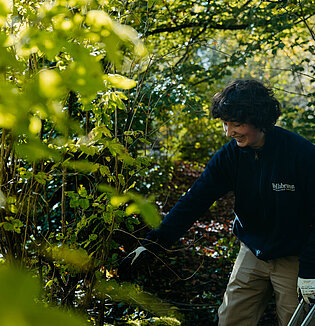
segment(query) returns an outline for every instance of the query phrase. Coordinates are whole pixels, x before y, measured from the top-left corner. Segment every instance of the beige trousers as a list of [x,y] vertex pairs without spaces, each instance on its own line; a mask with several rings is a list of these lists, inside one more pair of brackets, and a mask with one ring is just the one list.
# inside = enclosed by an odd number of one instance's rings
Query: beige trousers
[[299,269],[298,257],[293,256],[271,260],[267,262],[260,260],[243,244],[242,244],[237,258],[221,305],[218,312],[219,316],[219,326],[255,326],[261,317],[273,292],[275,293],[276,307],[279,326],[286,326],[290,319],[298,304],[297,287],[298,267]]

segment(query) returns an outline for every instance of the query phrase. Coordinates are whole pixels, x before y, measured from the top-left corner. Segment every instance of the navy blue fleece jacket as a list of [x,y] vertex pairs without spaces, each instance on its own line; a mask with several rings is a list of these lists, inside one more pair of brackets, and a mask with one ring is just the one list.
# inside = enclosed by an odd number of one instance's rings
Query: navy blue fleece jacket
[[302,137],[279,127],[275,127],[267,133],[264,146],[259,151],[248,147],[242,148],[236,145],[236,141],[232,140],[221,148],[210,161],[200,177],[186,194],[180,198],[178,202],[166,216],[158,229],[152,230],[146,238],[156,241],[162,245],[168,246],[175,242],[215,201],[231,190],[235,192],[235,217],[233,231],[238,238],[248,246],[259,259],[266,260],[295,255],[300,256],[300,267],[299,276],[305,278],[315,278],[315,146]]

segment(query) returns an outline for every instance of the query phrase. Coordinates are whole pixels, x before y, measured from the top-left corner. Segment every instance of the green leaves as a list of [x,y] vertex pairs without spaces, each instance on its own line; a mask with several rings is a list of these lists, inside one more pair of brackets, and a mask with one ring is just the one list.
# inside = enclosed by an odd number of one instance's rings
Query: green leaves
[[[8,221],[4,222],[2,222],[0,223],[0,227],[2,227],[7,231],[12,231],[17,233],[21,233],[21,229],[24,225],[24,223],[22,221],[11,216],[7,217],[4,218]],[[14,209],[13,212],[15,211]]]
[[64,162],[63,161],[63,166],[69,169],[76,170],[74,171],[79,171],[85,173],[92,173],[98,170],[99,165],[97,164],[95,164],[87,160],[68,160]]
[[[38,3],[35,12],[32,7],[28,10],[24,11],[20,21],[15,24],[17,37],[11,36],[15,29],[11,29],[11,35],[0,32],[0,70],[4,69],[9,76],[13,71],[16,77],[10,79],[18,81],[19,87],[13,87],[9,81],[1,81],[0,94],[1,103],[0,108],[0,126],[13,131],[18,135],[25,137],[27,145],[17,146],[17,153],[25,159],[35,161],[46,157],[51,158],[52,152],[45,147],[39,144],[38,136],[44,127],[42,122],[51,121],[67,138],[71,128],[83,134],[83,130],[78,130],[75,124],[65,112],[64,105],[68,97],[69,91],[77,92],[81,104],[87,105],[96,98],[98,93],[106,91],[113,87],[124,89],[129,89],[135,86],[136,82],[117,74],[113,75],[105,75],[101,62],[104,58],[119,65],[123,57],[122,48],[128,49],[137,55],[145,55],[145,51],[135,30],[130,27],[122,25],[112,20],[106,12],[93,9],[94,3],[90,3],[87,10],[86,1],[72,1],[78,9],[73,11],[68,1],[60,1],[53,4]],[[0,6],[0,18],[8,18],[11,8],[7,1],[1,1]],[[123,149],[119,148],[119,144],[113,146],[109,143],[110,151],[121,153],[128,162],[130,159]],[[111,98],[111,103],[117,103],[118,108],[124,108],[119,96]],[[87,155],[95,155],[94,149],[87,146],[81,148]],[[30,24],[24,24],[23,19],[30,21]],[[33,145],[40,148],[39,150],[32,149]],[[83,164],[74,164],[82,168]],[[61,159],[54,156],[55,161]],[[16,55],[13,50],[12,45],[16,51]],[[10,107],[10,112],[5,108]]]
[[115,65],[120,66],[121,60],[122,58],[121,47],[123,44],[132,49],[135,54],[141,57],[146,56],[146,50],[142,43],[138,37],[137,33],[134,29],[129,26],[119,24],[112,20],[105,12],[98,10],[92,10],[87,13],[85,23],[90,27],[89,31],[87,35],[91,41],[94,40],[96,44],[103,46],[109,59],[115,63]]
[[66,192],[66,195],[71,198],[70,203],[70,207],[75,208],[75,207],[79,207],[85,210],[87,210],[90,206],[90,200],[92,199],[92,195],[88,194],[86,188],[82,185],[81,184],[76,194],[74,191],[70,191]]
[[50,256],[51,256],[52,259],[56,260],[60,263],[69,265],[76,269],[78,271],[89,270],[91,267],[91,260],[86,251],[80,248],[79,249],[75,249],[65,246],[54,246],[46,249],[46,251],[45,255]]
[[[140,288],[133,284],[127,283],[120,284],[113,280],[106,281],[102,279],[98,279],[97,288],[99,297],[110,297],[114,301],[122,301],[129,304],[140,306],[146,310],[150,311],[157,315],[162,316],[176,316],[180,317],[176,307],[170,306],[172,305],[166,303],[150,294],[143,291]],[[174,320],[174,325],[180,325],[179,321]]]
[[119,75],[115,74],[116,75],[111,75],[105,76],[105,79],[109,82],[111,86],[122,89],[129,89],[135,87],[137,83],[136,82],[136,81],[129,79]]
[[129,191],[124,194],[117,194],[116,190],[106,185],[100,185],[99,188],[102,191],[112,194],[111,201],[111,205],[118,207],[127,203],[126,210],[126,215],[136,214],[140,214],[145,222],[152,227],[156,227],[160,224],[161,220],[158,212],[156,207],[152,203],[152,197],[151,201],[145,198],[140,195],[133,192]]
[[155,206],[152,205],[149,200],[148,200],[137,194],[129,192],[128,194],[133,202],[134,202],[131,207],[132,208],[127,207],[126,212],[129,215],[135,213],[140,213],[144,220],[147,224],[153,227],[156,227],[160,225],[161,219]]
[[85,21],[88,26],[90,26],[92,31],[102,32],[103,35],[107,37],[111,30],[112,31],[114,26],[114,22],[111,19],[108,14],[103,11],[99,10],[92,10],[87,13],[86,17],[86,21]]
[[[86,290],[82,277],[90,278],[96,268],[109,269],[117,265],[119,243],[114,241],[114,232],[121,227],[128,231],[140,223],[137,217],[127,215],[124,209],[111,203],[111,196],[107,193],[98,193],[97,185],[104,181],[127,193],[135,184],[136,171],[142,169],[144,163],[137,159],[137,151],[129,152],[127,140],[133,142],[141,135],[145,141],[144,132],[134,133],[130,124],[120,135],[121,122],[130,111],[128,91],[137,86],[136,76],[124,77],[125,59],[130,60],[137,65],[146,54],[146,50],[136,31],[131,27],[118,23],[102,10],[100,1],[77,0],[37,1],[19,1],[9,2],[0,0],[0,76],[1,180],[0,205],[4,212],[0,227],[3,232],[1,243],[8,257],[22,257],[21,265],[34,266],[34,275],[40,275],[43,287],[41,297],[47,303],[74,305],[94,292],[93,282],[88,281]],[[5,326],[12,325],[35,326],[39,324],[81,326],[81,320],[53,309],[46,311],[42,304],[37,305],[39,286],[27,277],[13,273],[17,285],[9,289],[16,292],[16,306],[10,296],[0,318],[0,324]],[[129,212],[140,212],[151,225],[156,226],[160,220],[157,211],[147,200],[136,194],[128,194],[128,199],[132,204]],[[2,276],[0,270],[1,302],[8,289],[1,285]],[[12,283],[10,279],[2,282]],[[79,287],[80,296],[76,291]]]
[[5,20],[7,15],[10,13],[11,9],[10,2],[7,0],[0,0],[0,26],[4,25],[6,21]]
[[59,161],[61,157],[60,153],[44,144],[37,138],[30,138],[32,139],[27,139],[22,142],[15,145],[15,152],[22,158],[30,162],[39,161],[37,160],[46,159],[52,159],[56,161]]
[[62,95],[65,95],[66,90],[65,89],[62,85],[62,78],[59,73],[55,70],[44,70],[40,72],[39,77],[39,91],[42,96],[49,98],[57,98]]
[[40,290],[38,282],[35,278],[28,274],[6,266],[1,266],[0,271],[0,285],[1,289],[0,298],[0,324],[3,326],[19,325],[32,326],[39,326],[43,325],[52,326],[58,325],[77,326],[81,326],[86,325],[83,319],[68,311],[63,311],[57,308],[49,308],[38,300]]

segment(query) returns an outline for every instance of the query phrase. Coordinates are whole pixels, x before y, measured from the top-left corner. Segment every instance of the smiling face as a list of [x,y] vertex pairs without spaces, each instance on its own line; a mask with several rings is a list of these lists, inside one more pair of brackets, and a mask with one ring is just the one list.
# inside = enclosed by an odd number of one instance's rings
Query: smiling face
[[253,148],[258,148],[263,146],[265,139],[265,133],[259,129],[250,124],[242,123],[237,122],[223,121],[223,128],[225,132],[227,137],[231,137],[235,139],[239,147],[244,147],[249,146]]

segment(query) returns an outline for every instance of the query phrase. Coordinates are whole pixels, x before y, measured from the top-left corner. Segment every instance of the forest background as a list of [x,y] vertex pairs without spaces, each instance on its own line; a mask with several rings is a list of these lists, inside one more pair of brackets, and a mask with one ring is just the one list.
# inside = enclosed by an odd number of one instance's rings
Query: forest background
[[[271,86],[281,103],[283,113],[278,125],[298,133],[314,143],[315,48],[314,15],[314,0],[259,1],[255,0],[226,1],[126,0],[58,0],[54,1],[0,0],[0,124],[1,130],[0,169],[0,236],[1,263],[0,324],[5,325],[114,325],[126,324],[143,325],[216,325],[216,313],[238,246],[231,233],[233,194],[217,201],[202,220],[198,221],[177,245],[135,276],[132,283],[121,282],[117,276],[117,267],[122,258],[139,243],[149,229],[156,226],[176,201],[190,186],[216,151],[227,141],[222,130],[220,121],[212,119],[209,113],[212,96],[228,82],[237,78],[255,78]],[[272,325],[273,317],[271,312],[261,324]]]

